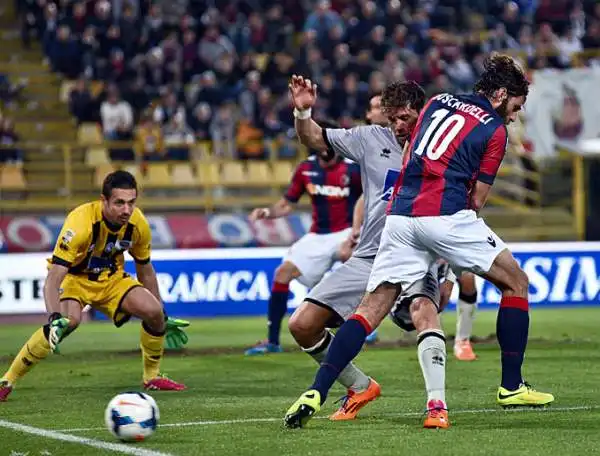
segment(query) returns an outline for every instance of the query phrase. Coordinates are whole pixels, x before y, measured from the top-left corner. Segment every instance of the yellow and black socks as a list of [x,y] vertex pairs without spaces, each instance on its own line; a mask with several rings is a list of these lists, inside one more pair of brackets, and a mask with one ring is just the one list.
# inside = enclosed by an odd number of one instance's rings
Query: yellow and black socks
[[142,351],[143,363],[143,377],[144,383],[159,376],[160,368],[160,364],[164,350],[164,346],[165,332],[158,332],[152,329],[143,321],[141,328],[140,337],[140,346]]
[[45,325],[37,330],[30,338],[21,349],[13,361],[9,369],[2,378],[12,384],[24,376],[39,362],[48,356],[51,351],[48,341],[49,326]]

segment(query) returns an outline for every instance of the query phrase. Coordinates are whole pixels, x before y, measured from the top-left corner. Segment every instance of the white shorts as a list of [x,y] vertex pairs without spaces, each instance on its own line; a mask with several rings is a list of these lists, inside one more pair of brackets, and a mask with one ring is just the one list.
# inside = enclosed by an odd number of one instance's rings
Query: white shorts
[[446,260],[458,277],[465,271],[481,274],[488,272],[497,256],[508,247],[472,210],[464,210],[451,215],[427,217],[412,217],[393,215],[387,217],[378,252],[369,280],[367,291],[372,292],[382,283],[387,282],[401,285],[404,291],[426,275],[432,263],[441,258]]
[[299,270],[301,275],[297,280],[304,285],[310,288],[320,281],[323,276],[332,266],[337,259],[339,249],[341,244],[347,239],[351,231],[351,227],[338,232],[325,234],[309,233],[304,236],[291,246],[283,260],[293,263]]

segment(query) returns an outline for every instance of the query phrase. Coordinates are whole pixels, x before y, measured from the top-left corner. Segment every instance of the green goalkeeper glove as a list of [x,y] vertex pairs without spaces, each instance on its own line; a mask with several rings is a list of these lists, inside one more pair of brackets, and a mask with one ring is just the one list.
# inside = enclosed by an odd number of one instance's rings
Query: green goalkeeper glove
[[165,347],[168,349],[175,350],[182,349],[184,345],[188,343],[188,336],[182,328],[188,327],[191,323],[189,321],[168,317],[166,323],[166,332],[165,336],[166,342]]
[[68,318],[64,317],[58,313],[53,313],[49,319],[49,334],[48,341],[52,352],[56,354],[60,354],[59,345],[62,341],[71,331],[69,327],[70,321]]

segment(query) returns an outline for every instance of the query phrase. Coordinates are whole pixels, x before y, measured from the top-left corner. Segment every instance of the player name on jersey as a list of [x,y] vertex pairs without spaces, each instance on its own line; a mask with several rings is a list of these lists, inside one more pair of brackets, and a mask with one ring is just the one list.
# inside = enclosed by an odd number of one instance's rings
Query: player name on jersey
[[460,100],[451,94],[441,94],[432,98],[438,101],[457,111],[473,116],[482,124],[486,125],[493,121],[494,118],[491,114],[480,107]]

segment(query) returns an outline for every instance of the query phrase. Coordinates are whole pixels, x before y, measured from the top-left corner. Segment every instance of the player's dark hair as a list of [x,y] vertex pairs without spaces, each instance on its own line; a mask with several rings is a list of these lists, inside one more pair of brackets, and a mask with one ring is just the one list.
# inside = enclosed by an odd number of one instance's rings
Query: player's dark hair
[[126,171],[122,170],[118,170],[111,173],[106,176],[103,182],[102,189],[102,195],[108,200],[112,194],[112,189],[133,189],[137,191],[137,183],[135,177],[130,173]]
[[511,56],[496,53],[491,55],[484,60],[484,71],[480,78],[474,85],[474,92],[481,94],[489,98],[493,97],[498,89],[505,88],[509,96],[516,97],[528,95],[529,83],[523,70]]
[[384,112],[394,111],[399,108],[408,107],[420,111],[423,107],[425,103],[425,92],[421,86],[414,81],[395,81],[388,85],[381,94],[381,107]]

